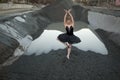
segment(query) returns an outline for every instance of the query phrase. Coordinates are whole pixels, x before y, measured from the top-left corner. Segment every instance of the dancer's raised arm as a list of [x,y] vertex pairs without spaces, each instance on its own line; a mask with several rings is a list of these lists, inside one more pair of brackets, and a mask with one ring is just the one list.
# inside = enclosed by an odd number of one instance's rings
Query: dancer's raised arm
[[70,13],[71,9],[67,10],[69,11],[65,10],[65,13],[66,11],[64,18],[64,24],[65,28],[67,26],[74,26],[74,20],[72,14]]
[[68,12],[69,16],[70,14],[71,20],[72,20],[71,25],[74,26],[74,20],[72,14],[70,13],[71,9],[69,9]]
[[66,18],[68,13],[67,10],[64,9],[65,13],[66,12],[64,16],[64,26],[66,26]]

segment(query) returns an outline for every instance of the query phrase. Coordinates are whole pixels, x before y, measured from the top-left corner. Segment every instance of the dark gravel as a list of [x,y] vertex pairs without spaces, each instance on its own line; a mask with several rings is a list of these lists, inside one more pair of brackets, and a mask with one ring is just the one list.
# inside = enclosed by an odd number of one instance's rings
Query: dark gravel
[[7,59],[13,55],[14,51],[19,45],[19,43],[17,42],[18,41],[8,36],[0,31],[0,64],[1,64],[7,60]]

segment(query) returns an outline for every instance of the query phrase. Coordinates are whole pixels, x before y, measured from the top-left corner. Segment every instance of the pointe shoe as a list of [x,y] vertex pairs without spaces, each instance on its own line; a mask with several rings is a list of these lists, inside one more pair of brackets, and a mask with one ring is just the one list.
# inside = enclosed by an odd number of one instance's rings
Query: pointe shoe
[[66,56],[68,60],[69,58],[68,54],[67,56]]

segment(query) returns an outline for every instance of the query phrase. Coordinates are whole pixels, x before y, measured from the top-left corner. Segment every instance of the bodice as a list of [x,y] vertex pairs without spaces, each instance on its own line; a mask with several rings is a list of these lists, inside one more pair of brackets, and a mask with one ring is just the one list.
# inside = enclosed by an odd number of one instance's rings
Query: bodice
[[73,35],[73,27],[71,25],[70,27],[66,26],[66,33],[69,35]]

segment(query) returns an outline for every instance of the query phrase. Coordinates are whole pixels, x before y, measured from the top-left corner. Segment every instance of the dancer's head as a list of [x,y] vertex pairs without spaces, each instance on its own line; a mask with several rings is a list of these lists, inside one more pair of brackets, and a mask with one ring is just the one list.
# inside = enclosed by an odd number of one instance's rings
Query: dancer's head
[[66,22],[69,26],[72,22],[70,15],[67,15],[66,20]]
[[67,20],[66,23],[67,24],[69,25],[73,22],[71,20]]

